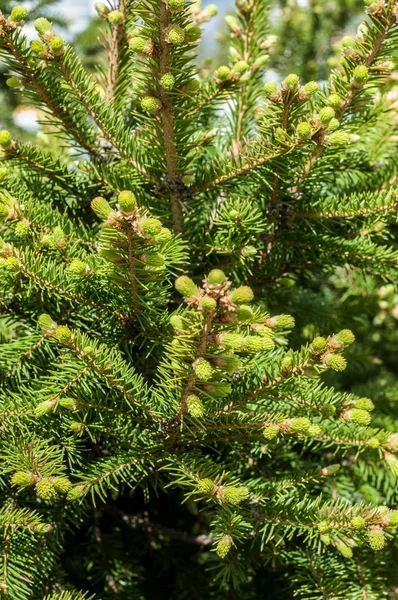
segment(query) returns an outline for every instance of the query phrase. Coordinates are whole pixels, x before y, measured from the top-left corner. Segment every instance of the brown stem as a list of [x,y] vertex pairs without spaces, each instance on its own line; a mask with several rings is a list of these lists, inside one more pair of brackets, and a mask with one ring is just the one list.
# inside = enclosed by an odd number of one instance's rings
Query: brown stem
[[116,88],[119,71],[119,67],[124,39],[126,31],[125,25],[126,13],[126,0],[119,0],[118,10],[123,14],[123,18],[120,23],[113,26],[112,36],[109,54],[108,72],[107,77],[106,97],[109,102],[113,102],[115,97]]
[[134,235],[133,231],[130,226],[127,230],[128,252],[129,271],[130,279],[130,286],[132,302],[134,311],[137,317],[140,313],[140,308],[139,297],[137,291],[137,285],[136,268],[134,254]]
[[[167,175],[170,185],[170,193],[172,220],[174,230],[178,233],[181,233],[183,229],[183,219],[182,202],[180,193],[175,189],[180,181],[179,172],[178,157],[173,118],[173,106],[171,93],[162,87],[160,93],[162,103],[161,120],[162,118],[164,147]],[[171,22],[170,11],[167,4],[162,0],[160,2],[160,54],[159,59],[160,77],[170,72],[171,64],[170,49],[166,39],[166,32]]]

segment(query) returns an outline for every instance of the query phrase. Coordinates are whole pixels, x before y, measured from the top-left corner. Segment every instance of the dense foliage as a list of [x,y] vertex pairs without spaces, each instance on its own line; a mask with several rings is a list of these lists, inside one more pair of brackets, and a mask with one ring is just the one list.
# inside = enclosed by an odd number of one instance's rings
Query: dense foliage
[[[0,196],[1,237],[0,244],[0,408],[2,436],[0,442],[0,595],[13,599],[246,598],[354,599],[392,597],[397,584],[396,559],[398,449],[397,414],[391,401],[397,389],[391,352],[396,346],[397,296],[398,253],[393,242],[397,197],[397,119],[393,60],[398,38],[398,1],[367,2],[366,17],[355,37],[343,37],[328,81],[308,81],[308,61],[303,63],[302,79],[292,72],[279,82],[264,83],[264,74],[279,44],[269,34],[268,0],[237,0],[236,14],[226,19],[230,34],[229,62],[211,73],[195,64],[201,27],[217,10],[181,0],[120,0],[118,7],[97,6],[110,33],[102,40],[109,62],[96,79],[86,71],[75,52],[42,16],[35,21],[38,38],[28,43],[23,28],[28,11],[19,6],[0,18],[0,53],[10,73],[9,84],[40,109],[60,145],[54,153],[16,139],[6,130],[1,131]],[[363,387],[345,359],[365,371],[368,385]],[[384,328],[382,350],[376,329]],[[374,389],[378,407],[370,398]]]

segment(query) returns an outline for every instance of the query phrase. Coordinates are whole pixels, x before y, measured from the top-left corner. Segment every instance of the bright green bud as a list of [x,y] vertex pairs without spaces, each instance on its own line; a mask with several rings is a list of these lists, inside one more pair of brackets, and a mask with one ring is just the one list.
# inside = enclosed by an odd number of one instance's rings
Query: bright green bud
[[146,54],[151,55],[153,51],[153,43],[151,39],[140,36],[133,36],[129,41],[129,47],[131,51]]
[[297,87],[299,83],[299,79],[298,75],[294,74],[289,74],[285,79],[283,82],[284,85],[289,88],[293,88]]
[[247,62],[245,61],[239,61],[233,66],[233,70],[234,72],[239,74],[240,75],[244,74],[249,68],[249,66]]
[[17,258],[15,257],[8,257],[6,260],[5,265],[4,265],[6,270],[12,273],[15,273],[19,271],[19,262]]
[[206,382],[210,380],[214,374],[214,370],[208,361],[200,357],[196,362],[194,366],[195,373],[197,378],[199,382]]
[[340,464],[336,463],[338,464],[333,464],[328,466],[321,469],[321,474],[325,476],[330,476],[335,474],[339,471],[341,467]]
[[141,227],[143,233],[151,237],[156,236],[160,232],[162,228],[162,224],[161,221],[155,218],[148,218],[142,222]]
[[307,434],[312,437],[314,437],[318,436],[322,433],[322,429],[320,425],[316,424],[312,424],[308,429]]
[[222,270],[218,269],[213,269],[208,275],[208,283],[212,285],[221,285],[225,283],[226,277],[225,273]]
[[245,338],[243,335],[236,333],[222,333],[221,336],[221,343],[227,348],[238,351],[242,350],[242,349],[245,344]]
[[328,532],[329,528],[329,524],[325,521],[321,521],[317,526],[319,533],[323,534],[327,532]]
[[354,81],[361,84],[366,83],[369,77],[369,69],[364,65],[359,65],[354,69],[353,73],[353,77]]
[[11,77],[6,80],[6,85],[11,88],[16,88],[14,89],[20,88],[23,86],[23,82],[19,79],[15,77]]
[[281,363],[281,367],[282,371],[286,370],[288,371],[292,369],[293,365],[293,360],[292,356],[288,356],[290,355],[284,357]]
[[46,501],[51,501],[57,497],[57,493],[53,484],[51,480],[46,478],[39,481],[36,485],[36,490],[38,497]]
[[204,386],[203,389],[205,391],[209,394],[218,397],[216,398],[221,398],[227,396],[231,393],[232,389],[231,384],[224,382],[217,382],[212,384]]
[[87,346],[83,348],[83,354],[87,356],[94,354],[94,348],[91,347],[91,346]]
[[58,400],[58,404],[64,408],[68,410],[72,410],[73,411],[77,409],[79,405],[78,404],[77,400],[74,398],[69,397],[65,397]]
[[367,445],[372,449],[376,449],[379,448],[380,444],[380,441],[376,438],[371,438],[367,441]]
[[103,3],[95,3],[95,5],[94,6],[97,13],[100,17],[106,17],[109,11],[109,8]]
[[27,238],[29,235],[31,230],[29,222],[25,220],[22,220],[17,223],[15,228],[15,232],[16,236],[22,239]]
[[165,260],[163,256],[159,253],[156,253],[152,254],[148,254],[144,256],[144,262],[145,262],[147,266],[155,268],[161,268],[165,266]]
[[388,516],[388,524],[393,527],[397,527],[398,525],[398,510],[397,510],[390,512]]
[[369,412],[373,411],[375,407],[374,404],[369,398],[363,397],[364,398],[360,398],[354,402],[355,406],[355,408],[365,410]]
[[108,202],[104,198],[100,197],[95,197],[91,203],[91,207],[97,216],[103,220],[107,220],[111,213],[112,213],[112,209]]
[[180,10],[184,8],[185,6],[185,0],[167,0],[167,2],[170,8],[174,10]]
[[86,274],[87,270],[87,264],[84,262],[78,259],[74,259],[70,264],[68,267],[68,271],[73,275],[79,276],[83,276]]
[[321,412],[323,416],[328,417],[333,416],[336,412],[336,408],[335,406],[331,404],[326,404],[328,405],[324,405],[321,409]]
[[275,345],[271,337],[267,336],[249,336],[245,338],[245,349],[250,353],[255,353],[267,351],[274,349]]
[[38,322],[40,326],[43,330],[48,331],[52,330],[55,324],[55,323],[51,317],[47,314],[43,314],[39,316],[38,321]]
[[265,95],[269,96],[277,93],[278,88],[276,82],[272,81],[273,82],[269,82],[265,83],[264,87],[264,91]]
[[41,18],[36,19],[34,23],[35,28],[38,33],[38,34],[42,36],[51,32],[52,32],[52,24],[45,18],[41,17]]
[[169,30],[166,38],[169,43],[175,45],[180,45],[184,43],[185,39],[185,33],[184,29],[183,29],[177,25],[173,25]]
[[344,36],[341,41],[341,45],[345,48],[351,48],[355,47],[356,43],[355,39],[349,36]]
[[215,487],[215,486],[212,480],[208,478],[204,478],[206,479],[202,479],[197,482],[197,492],[204,495],[209,495],[213,493],[214,493]]
[[297,417],[299,418],[294,418],[290,420],[289,425],[289,429],[294,433],[300,434],[304,435],[308,433],[308,431],[312,424],[311,423],[309,419],[302,417]]
[[210,4],[205,7],[204,11],[208,17],[212,18],[218,14],[218,7],[214,4]]
[[35,54],[40,55],[44,54],[46,52],[46,48],[44,44],[41,41],[37,40],[32,40],[30,43],[30,47],[31,51]]
[[234,505],[238,505],[249,497],[249,492],[247,488],[243,487],[226,487],[223,491],[223,499],[226,503]]
[[70,423],[69,427],[72,432],[77,435],[83,432],[84,428],[84,424],[80,422],[76,421],[74,421]]
[[0,182],[3,182],[7,176],[8,172],[8,169],[6,167],[2,166],[0,166]]
[[226,535],[224,537],[220,539],[216,546],[216,552],[218,556],[222,559],[226,557],[230,550],[232,545],[232,539],[230,536]]
[[13,8],[10,15],[9,19],[11,22],[18,23],[22,21],[27,17],[28,13],[27,9],[23,6],[19,5]]
[[335,337],[336,339],[339,343],[343,343],[345,345],[349,345],[351,344],[355,341],[355,337],[351,330],[347,329],[344,329],[337,333]]
[[202,418],[204,414],[204,407],[203,403],[197,395],[191,394],[187,399],[187,410],[190,415],[195,418]]
[[192,24],[191,24],[186,27],[185,32],[187,41],[191,43],[195,42],[201,38],[202,32],[200,27]]
[[175,287],[178,292],[185,297],[192,297],[197,295],[198,290],[195,284],[192,279],[187,276],[180,276],[175,283]]
[[3,130],[1,131],[0,132],[0,147],[4,149],[9,149],[12,144],[12,137],[9,131]]
[[339,552],[343,557],[348,559],[352,558],[353,554],[353,553],[352,549],[343,542],[342,541],[338,541],[336,545],[336,547]]
[[337,130],[340,126],[340,123],[338,119],[336,118],[332,118],[328,125],[329,130],[333,131]]
[[213,310],[217,307],[217,303],[215,299],[210,297],[211,296],[205,296],[200,300],[200,305],[203,309],[208,310]]
[[53,229],[52,235],[54,240],[57,244],[64,241],[65,236],[64,232],[61,227],[57,226]]
[[67,496],[67,500],[71,501],[75,501],[83,497],[85,493],[87,487],[83,484],[82,484],[74,486],[68,493]]
[[59,325],[56,330],[55,332],[55,336],[54,337],[58,340],[62,342],[66,342],[70,341],[72,337],[72,333],[67,325]]
[[368,541],[370,546],[373,550],[378,551],[383,549],[385,545],[385,538],[383,530],[379,527],[375,526],[370,529],[368,533]]
[[174,75],[170,73],[166,73],[161,77],[160,82],[162,87],[166,89],[171,89],[174,87],[175,83],[175,79]]
[[251,288],[247,286],[242,286],[232,291],[229,295],[230,300],[234,303],[239,305],[248,303],[253,300],[254,296],[253,292]]
[[154,236],[154,239],[158,242],[165,242],[171,239],[172,237],[172,233],[169,228],[163,227],[162,227],[159,233]]
[[329,354],[326,358],[325,363],[326,361],[326,365],[337,372],[342,371],[346,368],[347,364],[346,360],[345,359],[342,355],[338,354]]
[[320,540],[326,545],[330,545],[331,541],[331,539],[329,535],[327,534],[322,534],[324,535],[320,535]]
[[366,522],[364,518],[360,516],[356,516],[351,519],[351,524],[352,528],[356,530],[360,530],[364,528],[366,524]]
[[335,112],[333,108],[329,106],[321,109],[319,113],[319,118],[322,123],[325,124],[329,123],[335,116]]
[[250,306],[246,305],[240,305],[238,308],[237,313],[237,317],[239,321],[248,321],[252,319],[254,315],[253,311]]
[[142,110],[149,113],[153,113],[158,112],[161,108],[161,104],[160,100],[155,97],[151,96],[145,96],[141,101],[141,106]]
[[36,480],[35,476],[31,473],[24,472],[20,471],[18,471],[12,476],[11,483],[12,485],[18,487],[23,488],[28,487],[34,485],[34,484]]
[[51,400],[47,400],[38,404],[35,408],[35,415],[38,419],[39,418],[48,414],[52,413],[57,403]]
[[278,328],[285,329],[290,329],[294,328],[295,324],[295,320],[294,319],[291,315],[286,314],[282,314],[275,317],[276,321],[276,325]]
[[339,108],[341,105],[342,98],[337,94],[335,93],[331,93],[327,99],[328,105],[333,108]]
[[369,424],[371,420],[371,417],[368,411],[359,409],[352,409],[347,412],[347,413],[351,421],[365,426]]
[[314,81],[311,81],[306,84],[305,84],[303,88],[304,92],[310,95],[312,95],[319,91],[319,87],[318,83]]
[[186,86],[186,89],[191,92],[193,92],[197,91],[200,87],[200,81],[197,77],[193,77],[195,78],[190,79]]
[[183,321],[181,317],[177,315],[172,315],[169,320],[172,327],[176,330],[184,330],[185,328]]
[[398,459],[395,455],[390,453],[386,453],[384,456],[386,462],[388,466],[396,478],[397,476],[398,478]]
[[331,145],[338,146],[346,146],[351,140],[351,138],[349,134],[344,131],[334,131],[329,137],[329,142]]
[[233,355],[230,356],[226,355],[219,355],[212,361],[216,366],[224,370],[228,373],[231,374],[235,372],[241,368],[242,364],[241,360],[237,357]]
[[227,25],[232,31],[234,33],[238,34],[241,30],[238,20],[234,16],[230,15],[229,15],[225,17],[225,21]]
[[269,425],[263,429],[263,434],[265,439],[270,440],[274,439],[278,436],[280,429],[277,425]]
[[118,10],[112,10],[114,11],[110,11],[107,15],[107,20],[112,24],[118,24],[122,22],[123,18],[123,13]]
[[64,41],[61,37],[57,36],[53,36],[55,37],[52,37],[49,44],[52,52],[55,56],[58,56],[62,54],[64,49]]
[[303,121],[297,125],[297,135],[301,138],[308,138],[311,133],[311,126],[309,122]]
[[61,477],[56,477],[52,479],[52,482],[56,491],[57,492],[61,494],[66,494],[70,491],[72,487],[72,483],[70,482],[68,478],[59,476]]
[[223,65],[219,67],[216,72],[216,77],[221,81],[225,81],[229,76],[231,72],[230,68],[227,66]]

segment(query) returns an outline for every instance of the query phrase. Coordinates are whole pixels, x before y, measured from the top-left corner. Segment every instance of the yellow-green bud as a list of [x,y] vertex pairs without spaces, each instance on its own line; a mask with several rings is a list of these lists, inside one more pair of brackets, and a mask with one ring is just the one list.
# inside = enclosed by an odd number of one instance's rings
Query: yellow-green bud
[[247,286],[242,286],[232,291],[229,295],[230,300],[234,303],[239,305],[248,303],[253,300],[254,296],[253,292],[251,288]]
[[136,207],[136,198],[132,191],[124,190],[119,193],[118,197],[118,201],[120,208],[123,212],[129,213],[133,211]]
[[202,34],[201,28],[198,26],[193,24],[189,24],[186,28],[185,30],[186,40],[191,43],[193,43],[200,39]]
[[142,53],[148,55],[152,55],[154,46],[152,40],[148,38],[140,36],[133,36],[129,41],[129,48],[134,52]]
[[317,526],[319,533],[323,534],[328,532],[329,530],[329,524],[325,521],[320,521]]
[[185,0],[167,0],[167,2],[169,6],[172,10],[180,10],[184,8],[185,6]]
[[221,339],[221,343],[228,349],[240,351],[244,347],[245,343],[245,338],[243,335],[236,333],[224,333],[220,335]]
[[86,275],[87,271],[87,264],[84,262],[78,259],[74,259],[70,264],[68,267],[68,271],[73,275],[79,276],[83,276]]
[[42,36],[51,32],[52,32],[52,24],[45,18],[41,17],[41,18],[36,19],[34,23],[35,28],[38,33],[38,34]]
[[380,527],[376,526],[369,529],[368,535],[368,541],[370,546],[373,550],[378,551],[383,549],[385,545],[385,538],[383,530]]
[[351,519],[351,524],[352,528],[356,530],[360,530],[364,528],[366,524],[366,522],[364,518],[360,516],[356,516]]
[[376,438],[372,437],[374,438],[370,438],[367,442],[367,445],[372,449],[376,449],[380,447],[380,441]]
[[215,74],[217,79],[221,81],[225,81],[230,75],[231,71],[229,67],[225,65],[221,65],[217,70]]
[[74,486],[68,493],[67,496],[67,500],[71,501],[75,501],[81,498],[85,495],[86,487],[84,484]]
[[319,91],[319,87],[318,83],[314,81],[311,81],[306,84],[305,84],[303,88],[304,92],[310,95],[312,95]]
[[178,330],[184,330],[185,328],[183,321],[181,317],[177,315],[172,315],[169,320],[171,325],[172,325],[173,329]]
[[280,430],[279,426],[275,425],[269,425],[263,429],[263,434],[265,439],[270,440],[275,439],[278,435]]
[[217,15],[218,13],[218,7],[214,4],[210,4],[205,7],[204,11],[209,18],[211,18]]
[[347,413],[351,421],[365,426],[370,424],[371,418],[371,417],[368,411],[359,409],[352,409],[347,412]]
[[213,310],[217,307],[217,303],[215,299],[209,296],[205,296],[201,299],[200,304],[201,308],[205,310]]
[[51,317],[47,314],[43,314],[39,316],[38,321],[40,326],[43,330],[48,331],[52,330],[55,324],[55,323]]
[[171,73],[166,73],[161,77],[160,82],[162,87],[166,89],[171,89],[174,87],[175,83],[175,78],[173,74]]
[[22,220],[17,223],[15,228],[15,232],[16,236],[22,239],[27,238],[29,235],[31,230],[30,223],[26,220]]
[[59,476],[61,477],[53,477],[52,482],[56,491],[57,492],[61,494],[66,494],[71,490],[72,486],[72,484],[67,477]]
[[369,69],[364,65],[359,65],[354,69],[353,74],[353,78],[356,83],[358,83],[362,84],[366,83],[369,77]]
[[327,107],[322,108],[319,113],[319,118],[322,124],[328,124],[335,116],[335,112],[333,108],[331,106],[327,106]]
[[102,197],[95,197],[91,202],[91,207],[97,216],[103,220],[105,220],[109,217],[112,212],[112,209],[108,202]]
[[19,79],[15,77],[11,77],[6,80],[6,85],[11,88],[16,88],[14,89],[20,88],[23,86],[23,82]]
[[31,473],[21,471],[17,471],[17,472],[13,474],[11,481],[12,485],[17,487],[24,488],[34,485],[36,481],[36,477]]
[[38,497],[46,501],[51,501],[57,497],[57,493],[55,488],[51,480],[47,478],[45,478],[36,483],[36,492]]
[[196,488],[198,493],[201,494],[206,495],[210,495],[214,493],[215,489],[215,485],[211,479],[207,478],[198,481],[197,484]]
[[354,402],[355,406],[355,408],[365,410],[369,412],[373,411],[375,407],[374,404],[369,398],[363,397],[364,398],[360,398]]
[[212,367],[209,362],[202,358],[201,358],[196,361],[194,368],[197,379],[201,382],[205,382],[210,381],[214,373],[214,369]]
[[336,131],[331,134],[330,135],[328,139],[330,144],[336,146],[345,146],[350,142],[351,138],[349,134],[344,131]]
[[225,273],[222,270],[218,269],[213,269],[208,275],[208,280],[209,284],[214,285],[221,285],[225,283],[226,277]]
[[158,234],[155,235],[154,238],[157,242],[165,242],[171,239],[172,238],[172,234],[171,230],[165,227],[162,227]]
[[49,44],[52,52],[55,56],[58,56],[62,54],[64,50],[64,40],[59,36],[56,36],[52,37]]
[[159,99],[153,96],[148,96],[144,97],[141,101],[141,107],[143,111],[150,113],[154,113],[158,112],[161,108],[162,105]]
[[0,166],[0,182],[3,182],[7,176],[8,172],[8,169],[6,167],[2,166]]
[[156,235],[161,231],[162,225],[161,221],[155,218],[148,218],[142,222],[141,227],[142,230],[144,234],[152,237]]
[[245,343],[244,343],[246,351],[250,353],[255,353],[267,351],[274,349],[275,345],[271,337],[267,336],[249,336],[245,338]]
[[340,123],[338,119],[336,118],[332,118],[328,125],[329,130],[333,131],[337,130],[340,126]]
[[351,330],[347,329],[344,329],[337,333],[335,337],[336,339],[339,343],[343,343],[345,345],[349,345],[351,344],[355,341],[355,337]]
[[309,122],[303,121],[297,125],[297,135],[301,138],[306,138],[310,136],[311,132],[311,126]]
[[226,535],[224,537],[219,540],[216,546],[216,552],[218,556],[222,559],[226,557],[230,550],[232,545],[232,539],[230,536]]
[[190,415],[195,418],[202,418],[204,414],[204,407],[203,403],[198,396],[192,394],[188,396],[187,401],[187,410]]
[[234,64],[233,69],[234,72],[240,75],[244,74],[249,68],[249,66],[247,62],[245,61],[238,61],[238,62]]
[[239,321],[248,321],[252,319],[254,315],[253,311],[251,307],[247,305],[240,305],[238,308],[237,313],[237,317]]
[[295,320],[293,319],[295,318],[290,315],[286,314],[282,314],[275,317],[276,321],[276,325],[278,328],[285,329],[290,329],[294,328],[295,324]]
[[77,400],[75,398],[69,397],[64,397],[66,398],[61,398],[58,402],[59,405],[68,410],[73,410],[73,411],[77,409],[79,405]]
[[70,341],[72,337],[72,333],[68,326],[64,325],[59,325],[56,330],[55,333],[54,337],[58,340],[62,342],[66,342]]
[[69,427],[72,432],[77,435],[83,432],[83,431],[85,427],[83,423],[76,421],[74,421],[70,423]]
[[0,131],[0,147],[4,149],[7,149],[11,147],[12,143],[12,137],[9,131],[5,130],[1,130],[3,131]]
[[336,547],[339,552],[344,558],[348,558],[348,559],[352,558],[353,554],[353,553],[352,549],[343,542],[342,541],[338,541],[336,545]]
[[15,257],[11,256],[6,259],[5,265],[4,265],[6,270],[12,273],[14,273],[18,272],[20,268],[18,259]]
[[243,487],[226,487],[223,491],[223,499],[226,503],[234,505],[238,505],[249,497],[249,492],[247,488]]
[[30,43],[30,48],[33,53],[39,55],[45,54],[46,52],[46,48],[44,44],[41,41],[37,40],[32,40]]
[[312,424],[311,423],[309,419],[302,417],[298,417],[290,420],[289,425],[289,429],[291,432],[304,435],[308,433],[308,431]]
[[38,404],[35,408],[35,416],[38,418],[51,413],[54,409],[56,405],[56,401],[51,400],[47,400]]
[[175,283],[175,287],[178,292],[185,297],[191,297],[197,295],[198,289],[193,280],[186,276],[180,276]]
[[396,511],[391,511],[388,515],[388,524],[393,527],[397,527],[398,525],[398,510],[394,510]]
[[265,83],[263,90],[264,88],[264,91],[265,95],[270,96],[276,94],[278,89],[277,84],[276,82],[272,81],[273,82],[269,82]]
[[350,36],[344,36],[341,41],[341,45],[345,48],[351,48],[355,47],[356,43],[355,39],[354,39]]
[[334,93],[333,93],[329,95],[327,99],[328,105],[335,109],[340,107],[341,105],[342,99],[338,94]]
[[326,358],[325,363],[326,361],[326,365],[337,372],[342,371],[346,368],[347,364],[347,363],[344,357],[339,354],[329,354]]
[[176,25],[175,25],[169,29],[167,34],[166,39],[170,44],[176,45],[180,45],[184,43],[185,39],[185,31],[180,26]]
[[299,83],[299,79],[298,75],[294,74],[289,74],[285,79],[283,82],[284,85],[289,88],[293,88],[297,87]]
[[28,13],[27,9],[23,6],[19,5],[13,8],[10,15],[9,19],[10,21],[15,23],[19,23],[25,19],[27,17]]
[[307,435],[313,437],[319,436],[322,432],[322,429],[320,425],[318,424],[313,424],[308,428]]
[[123,13],[118,10],[112,10],[114,11],[110,11],[107,15],[107,20],[112,24],[118,24],[122,22],[123,18]]

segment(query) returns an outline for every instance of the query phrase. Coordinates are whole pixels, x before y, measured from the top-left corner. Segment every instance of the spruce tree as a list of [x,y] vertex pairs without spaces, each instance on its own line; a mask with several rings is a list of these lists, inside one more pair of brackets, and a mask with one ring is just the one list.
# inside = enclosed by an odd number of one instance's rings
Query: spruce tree
[[[37,39],[27,42],[23,29],[26,12],[21,6],[0,18],[0,52],[16,84],[30,102],[41,107],[62,151],[56,156],[1,131],[0,187],[1,425],[0,593],[6,598],[59,600],[157,598],[335,598],[348,599],[393,597],[396,575],[398,439],[396,418],[378,414],[370,397],[339,390],[328,383],[329,374],[345,372],[349,347],[355,348],[352,320],[336,319],[336,329],[311,332],[307,345],[288,340],[294,328],[295,303],[292,282],[302,291],[342,266],[370,273],[392,286],[397,279],[398,254],[388,238],[396,208],[396,107],[390,90],[398,37],[398,1],[365,2],[367,15],[354,40],[343,42],[340,60],[327,81],[303,83],[295,72],[280,81],[263,84],[271,47],[267,0],[237,0],[236,14],[226,18],[230,33],[229,62],[210,73],[195,61],[202,26],[217,10],[178,0],[121,1],[116,7],[97,7],[110,32],[104,41],[109,65],[97,78],[87,73],[73,50],[44,17],[36,20]],[[308,303],[308,318],[320,308]]]

